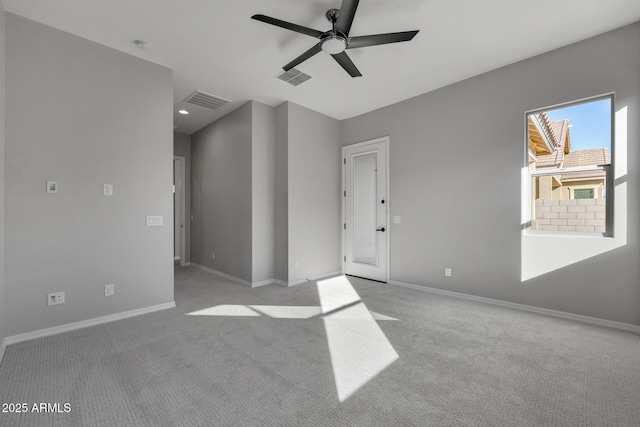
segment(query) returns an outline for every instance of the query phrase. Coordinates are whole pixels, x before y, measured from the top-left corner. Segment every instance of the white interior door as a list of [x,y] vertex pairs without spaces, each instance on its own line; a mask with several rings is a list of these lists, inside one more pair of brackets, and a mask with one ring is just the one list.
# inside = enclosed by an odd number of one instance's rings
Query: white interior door
[[345,274],[386,282],[387,278],[387,249],[388,235],[387,212],[388,208],[387,193],[387,139],[344,147],[344,184],[345,188],[344,201],[344,238]]

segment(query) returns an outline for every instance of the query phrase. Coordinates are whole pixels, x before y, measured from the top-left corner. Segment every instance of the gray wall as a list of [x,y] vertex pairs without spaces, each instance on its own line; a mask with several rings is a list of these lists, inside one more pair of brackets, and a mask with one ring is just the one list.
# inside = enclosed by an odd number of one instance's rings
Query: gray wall
[[[340,189],[341,185],[339,121],[291,103],[286,103],[274,108],[252,101],[192,136],[192,212],[194,216],[192,227],[192,261],[251,283],[277,279],[288,283],[340,271]],[[216,252],[216,259],[211,261],[211,252]],[[300,268],[293,268],[298,259]]]
[[[340,122],[334,119],[290,102],[287,109],[288,116],[287,159],[288,163],[287,174],[288,201],[287,205],[288,229],[288,281],[293,282],[340,271],[342,265],[340,261],[341,247],[341,167]],[[299,261],[299,269],[294,267],[295,261]]]
[[[172,210],[172,75],[170,70],[109,48],[11,14],[6,15],[6,271],[7,335],[14,335],[173,301]],[[66,291],[66,305],[46,307],[47,293]],[[146,215],[164,216],[164,227],[146,227]],[[57,180],[58,194],[46,194],[46,180]],[[110,198],[102,195],[103,183],[113,183],[114,195]],[[115,283],[115,297],[104,297],[104,284]]]
[[[640,325],[640,266],[639,235],[640,215],[638,166],[640,162],[638,118],[640,87],[640,23],[526,60],[361,116],[341,122],[342,141],[346,145],[386,135],[390,136],[391,215],[401,215],[403,223],[391,225],[390,268],[391,280]],[[525,111],[605,93],[616,93],[616,110],[628,107],[628,173],[623,179],[628,187],[628,234],[625,246],[550,272],[525,282],[521,281],[520,170],[523,165]],[[444,278],[444,267],[453,268],[453,278]],[[490,205],[502,208],[489,210]]]
[[252,282],[259,282],[274,279],[275,211],[275,108],[256,102],[252,101],[252,236]]
[[[252,109],[253,103],[249,102],[191,136],[192,157],[191,172],[192,209],[191,260],[196,263],[230,275],[248,282],[252,281]],[[212,260],[212,252],[215,252],[215,260]]]
[[[0,0],[0,352],[5,336],[5,315],[6,311],[5,300],[5,207],[5,11],[2,3]],[[0,353],[0,359],[2,354]]]
[[174,133],[173,145],[174,155],[175,156],[185,157],[185,240],[185,262],[190,262],[191,258],[191,222],[190,218],[191,212],[191,138],[190,136],[177,133]]
[[275,278],[286,283],[289,281],[289,244],[288,221],[288,133],[288,119],[289,103],[286,102],[276,107],[275,112],[275,227],[274,250]]

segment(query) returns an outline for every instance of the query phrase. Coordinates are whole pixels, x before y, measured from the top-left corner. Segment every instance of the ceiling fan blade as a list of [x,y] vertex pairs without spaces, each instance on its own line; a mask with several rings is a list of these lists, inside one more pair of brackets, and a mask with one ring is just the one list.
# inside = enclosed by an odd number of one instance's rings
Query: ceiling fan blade
[[318,43],[298,57],[283,67],[284,71],[288,71],[291,69],[315,55],[321,51],[321,45],[322,44]]
[[362,75],[346,53],[344,51],[338,54],[331,55],[352,77],[358,77]]
[[359,2],[359,0],[343,0],[341,9],[336,22],[336,29],[340,31],[346,35],[348,35],[353,22],[354,18]]
[[273,25],[313,37],[318,38],[324,33],[320,31],[306,27],[284,21],[275,18],[269,17],[261,14],[257,14],[250,17],[253,19]]
[[371,46],[408,41],[412,40],[419,31],[420,30],[392,33],[362,36],[353,37],[349,38],[347,49],[357,48]]

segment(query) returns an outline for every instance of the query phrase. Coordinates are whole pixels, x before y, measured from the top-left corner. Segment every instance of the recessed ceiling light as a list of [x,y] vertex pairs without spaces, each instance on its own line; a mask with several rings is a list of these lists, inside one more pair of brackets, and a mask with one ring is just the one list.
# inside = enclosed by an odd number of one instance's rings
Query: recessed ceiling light
[[186,110],[180,110],[177,112],[184,115],[188,115],[190,113]]
[[142,40],[134,40],[133,42],[135,45],[137,47],[145,52],[151,50],[151,46],[144,41]]

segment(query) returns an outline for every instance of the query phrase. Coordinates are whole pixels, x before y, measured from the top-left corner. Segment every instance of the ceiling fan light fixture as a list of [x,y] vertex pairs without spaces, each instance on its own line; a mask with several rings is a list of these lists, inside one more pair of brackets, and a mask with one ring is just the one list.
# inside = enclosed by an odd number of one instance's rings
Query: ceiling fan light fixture
[[341,53],[346,49],[347,44],[347,40],[339,35],[331,35],[321,41],[321,47],[323,51],[329,54],[333,55]]

